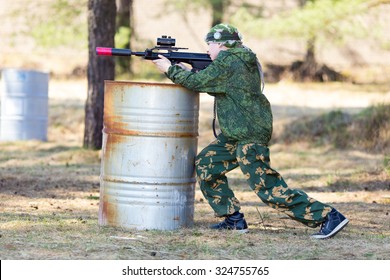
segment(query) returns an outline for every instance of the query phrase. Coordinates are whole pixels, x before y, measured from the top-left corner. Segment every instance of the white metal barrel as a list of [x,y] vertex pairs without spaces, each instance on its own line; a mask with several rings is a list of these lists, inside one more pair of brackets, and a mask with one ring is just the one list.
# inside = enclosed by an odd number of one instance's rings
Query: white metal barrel
[[14,69],[9,68],[2,71],[1,94],[0,140],[12,141],[15,140],[26,140],[35,139],[45,141],[47,140],[48,110],[48,91],[49,73],[30,70]]
[[105,81],[103,145],[102,153],[99,218],[99,224],[117,226],[124,228],[172,230],[182,227],[187,227],[193,225],[195,181],[194,164],[197,148],[199,104],[199,94],[187,90],[180,86],[171,84],[153,83],[140,83]]

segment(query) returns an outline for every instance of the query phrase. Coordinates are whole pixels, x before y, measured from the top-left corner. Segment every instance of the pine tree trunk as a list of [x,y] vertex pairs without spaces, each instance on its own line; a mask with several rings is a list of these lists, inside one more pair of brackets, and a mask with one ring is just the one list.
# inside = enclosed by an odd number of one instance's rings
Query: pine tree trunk
[[104,80],[113,80],[115,76],[115,66],[113,58],[109,57],[97,57],[94,49],[98,46],[114,47],[115,24],[116,8],[115,1],[109,0],[88,0],[88,31],[89,55],[87,77],[88,75],[88,95],[85,107],[85,118],[84,141],[83,147],[91,149],[100,149],[102,145],[103,114],[104,100]]
[[315,51],[315,43],[316,39],[317,38],[313,37],[307,41],[306,54],[304,60],[293,63],[290,70],[292,71],[293,77],[294,80],[302,82],[308,81],[312,81],[316,79],[316,74],[318,70],[318,64],[316,60]]
[[223,23],[223,19],[226,6],[227,8],[230,4],[230,0],[212,0],[214,1],[210,1],[210,3],[212,7],[212,26],[215,26],[216,24]]
[[[133,11],[133,0],[116,0],[117,9],[116,22],[116,30],[118,31],[120,27],[125,27],[130,29],[130,36],[126,39],[126,44],[121,46],[116,47],[122,48],[126,48],[131,49],[131,38],[133,35],[133,17],[132,19]],[[123,73],[128,73],[132,74],[131,63],[131,56],[128,60],[121,57],[117,57],[116,60],[117,71],[122,74]]]
[[315,47],[316,37],[311,37],[307,42],[307,49],[305,58],[302,66],[301,73],[303,82],[304,81],[310,81],[315,79],[316,71],[317,73],[318,66],[315,55]]
[[132,29],[132,25],[131,23],[133,0],[116,0],[117,10],[117,27],[122,26],[126,26]]

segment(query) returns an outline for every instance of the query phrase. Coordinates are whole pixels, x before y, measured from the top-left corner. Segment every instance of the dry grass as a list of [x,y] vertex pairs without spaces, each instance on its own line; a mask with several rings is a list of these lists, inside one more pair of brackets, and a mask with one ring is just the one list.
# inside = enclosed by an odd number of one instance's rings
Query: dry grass
[[286,143],[301,141],[305,141],[318,146],[328,144],[340,149],[349,148],[380,153],[390,154],[390,105],[381,104],[370,107],[355,115],[338,110],[325,113],[315,118],[311,117],[303,118],[294,122],[277,137],[275,141],[282,141]]
[[[0,259],[7,259],[310,259],[390,259],[390,176],[388,166],[388,156],[355,150],[340,150],[325,145],[314,147],[302,143],[276,144],[271,147],[273,165],[285,178],[291,187],[301,188],[317,199],[333,205],[344,213],[351,221],[347,228],[336,237],[325,241],[315,241],[307,237],[315,231],[289,219],[263,204],[248,188],[244,178],[238,170],[232,171],[229,178],[244,211],[250,228],[250,234],[242,235],[231,232],[215,232],[207,228],[210,223],[216,222],[211,209],[197,189],[195,205],[195,227],[166,232],[156,231],[141,231],[97,226],[100,165],[99,151],[88,151],[80,148],[83,134],[83,96],[79,95],[86,88],[83,82],[75,92],[67,94],[69,87],[79,82],[65,83],[54,82],[52,89],[57,93],[50,95],[50,116],[49,141],[0,142]],[[202,96],[199,146],[203,148],[212,138],[210,126],[212,104],[209,98]],[[296,106],[296,110],[283,108],[283,104],[277,102],[276,125],[281,126],[280,119],[294,119],[309,111]],[[318,96],[330,89],[325,86],[316,90]]]

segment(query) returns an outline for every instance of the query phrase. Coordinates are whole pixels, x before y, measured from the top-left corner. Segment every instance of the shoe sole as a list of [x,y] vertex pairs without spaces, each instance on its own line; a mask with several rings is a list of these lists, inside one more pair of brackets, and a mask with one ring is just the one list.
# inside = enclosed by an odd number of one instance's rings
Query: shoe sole
[[345,219],[331,232],[327,235],[316,235],[312,236],[312,238],[319,239],[325,239],[334,237],[337,233],[343,229],[349,222],[349,220],[347,219]]
[[250,231],[247,229],[237,229],[225,228],[217,229],[209,228],[213,230],[226,231],[224,230],[231,231],[236,233],[243,234],[248,233]]
[[248,229],[237,230],[237,229],[232,231],[236,232],[240,234],[244,234],[249,232],[249,230]]

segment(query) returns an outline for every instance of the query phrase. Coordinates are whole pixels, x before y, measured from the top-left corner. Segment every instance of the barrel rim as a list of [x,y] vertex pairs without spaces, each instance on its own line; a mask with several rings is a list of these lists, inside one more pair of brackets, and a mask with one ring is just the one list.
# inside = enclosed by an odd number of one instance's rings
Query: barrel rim
[[150,82],[143,82],[125,81],[106,80],[104,80],[104,83],[107,84],[126,84],[138,86],[142,87],[151,86],[159,86],[172,87],[183,88],[183,86],[177,84],[171,83]]
[[26,68],[8,67],[3,67],[5,68],[0,68],[0,73],[3,72],[13,71],[22,72],[32,72],[40,74],[49,75],[50,75],[50,71],[46,70],[39,70],[30,68]]

